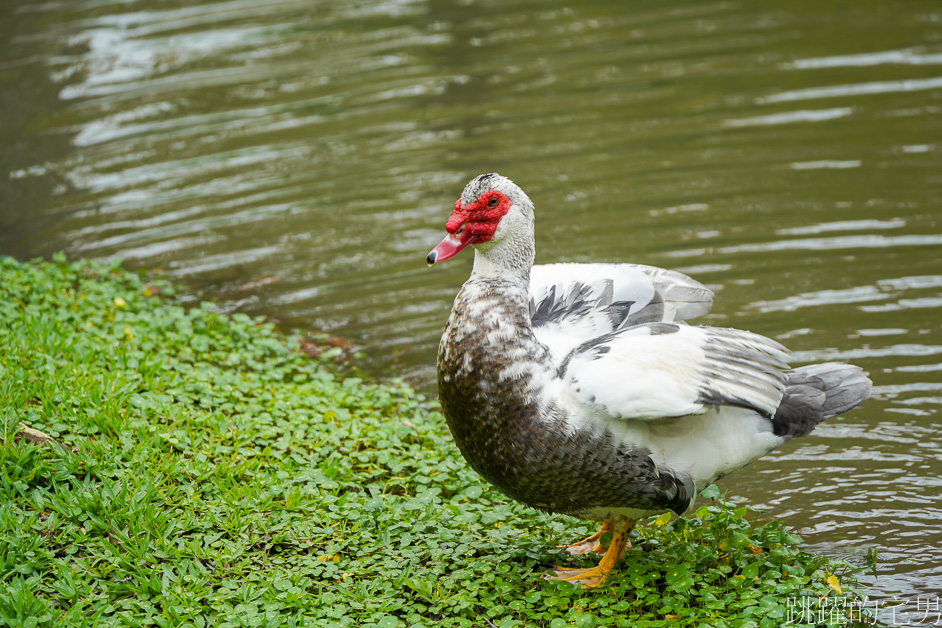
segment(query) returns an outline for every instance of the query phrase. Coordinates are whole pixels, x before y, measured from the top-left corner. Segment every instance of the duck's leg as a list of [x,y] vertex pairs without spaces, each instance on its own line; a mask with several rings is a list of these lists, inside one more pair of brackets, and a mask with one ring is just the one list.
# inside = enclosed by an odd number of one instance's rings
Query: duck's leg
[[590,536],[570,544],[557,546],[557,549],[565,549],[570,553],[574,555],[582,555],[592,552],[600,554],[604,553],[604,548],[601,544],[600,539],[604,533],[613,531],[613,525],[609,522],[605,522],[597,532]]
[[570,569],[552,568],[552,574],[545,575],[546,579],[562,580],[580,584],[585,588],[597,586],[601,584],[629,545],[629,534],[636,522],[635,520],[624,520],[613,524],[613,537],[608,549],[598,565],[587,569]]

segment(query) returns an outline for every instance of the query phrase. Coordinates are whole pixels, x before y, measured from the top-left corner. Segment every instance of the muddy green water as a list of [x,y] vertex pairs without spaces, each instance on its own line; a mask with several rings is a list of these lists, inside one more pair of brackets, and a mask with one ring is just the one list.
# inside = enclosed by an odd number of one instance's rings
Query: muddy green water
[[633,261],[684,270],[716,289],[717,301],[708,323],[746,328],[777,338],[796,350],[796,362],[844,359],[865,366],[875,382],[875,399],[724,481],[725,488],[799,529],[814,549],[858,561],[871,546],[880,552],[879,572],[865,578],[868,591],[884,600],[901,599],[912,612],[942,589],[942,440],[939,410],[942,405],[942,3],[931,1],[614,2],[389,0],[69,1],[5,0],[0,18],[0,254],[27,257],[65,250],[70,256],[123,257],[134,267],[157,268],[230,311],[268,314],[285,325],[340,335],[367,353],[366,369],[380,376],[402,376],[434,395],[434,354],[451,301],[470,268],[471,254],[428,270],[423,257],[440,238],[452,204],[470,176],[496,170],[520,183],[537,205],[538,261]]

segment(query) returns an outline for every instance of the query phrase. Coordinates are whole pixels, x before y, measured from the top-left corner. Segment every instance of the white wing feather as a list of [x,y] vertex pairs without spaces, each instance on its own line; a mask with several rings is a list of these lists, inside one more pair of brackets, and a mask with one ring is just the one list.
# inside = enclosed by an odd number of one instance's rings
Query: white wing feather
[[738,406],[751,409],[767,416],[772,416],[781,401],[784,388],[784,376],[780,369],[787,368],[787,350],[772,340],[745,331],[691,326],[684,324],[649,323],[632,327],[586,343],[572,352],[562,364],[562,390],[571,401],[589,410],[616,419],[654,420],[703,413],[712,406]]
[[685,320],[709,313],[714,293],[700,283],[680,273],[649,266],[632,264],[575,264],[563,263],[532,267],[530,281],[530,306],[534,329],[538,340],[549,347],[559,362],[575,348],[592,339],[643,322]]

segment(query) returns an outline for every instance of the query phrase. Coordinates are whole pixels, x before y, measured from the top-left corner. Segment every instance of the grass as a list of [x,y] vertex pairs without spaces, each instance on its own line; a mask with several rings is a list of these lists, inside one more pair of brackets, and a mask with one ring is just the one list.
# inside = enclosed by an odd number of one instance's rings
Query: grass
[[800,550],[800,539],[775,522],[752,527],[744,510],[722,502],[713,487],[694,519],[654,519],[633,533],[634,546],[605,586],[589,591],[539,578],[547,564],[590,565],[553,547],[593,532],[591,523],[538,513],[511,502],[471,472],[453,445],[436,405],[402,383],[381,384],[333,374],[328,352],[316,360],[300,351],[301,340],[284,336],[259,318],[218,315],[209,304],[188,310],[175,304],[171,285],[147,282],[113,264],[69,263],[60,255],[51,262],[0,259],[0,570],[0,626],[360,626],[364,627],[451,626],[778,626],[788,619],[796,600],[854,602],[853,575],[846,568]]

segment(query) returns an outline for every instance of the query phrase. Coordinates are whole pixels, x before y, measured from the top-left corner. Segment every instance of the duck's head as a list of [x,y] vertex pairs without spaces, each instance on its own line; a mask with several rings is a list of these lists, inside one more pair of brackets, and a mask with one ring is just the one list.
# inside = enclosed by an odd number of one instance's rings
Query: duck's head
[[495,173],[478,175],[467,184],[461,196],[455,203],[454,210],[445,227],[448,234],[426,257],[429,265],[449,259],[471,244],[480,252],[488,252],[498,248],[519,249],[522,243],[528,244],[527,248],[532,249],[533,229],[533,205],[525,193],[509,179]]

